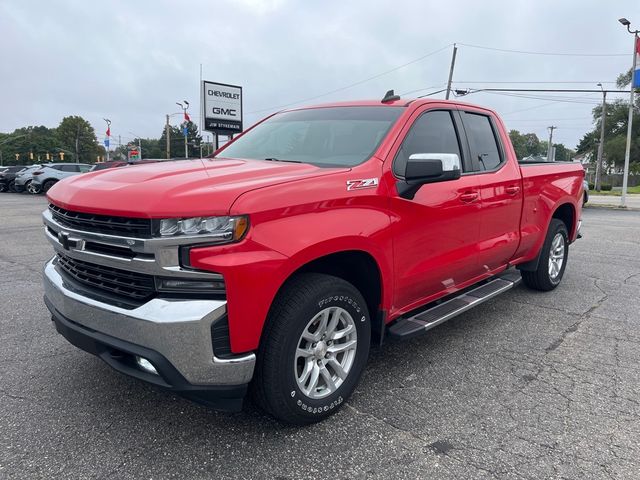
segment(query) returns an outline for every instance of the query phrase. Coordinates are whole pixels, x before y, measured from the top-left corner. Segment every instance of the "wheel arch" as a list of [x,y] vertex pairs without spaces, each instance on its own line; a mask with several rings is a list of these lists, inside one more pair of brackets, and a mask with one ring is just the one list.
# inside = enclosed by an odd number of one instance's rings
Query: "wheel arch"
[[536,256],[531,260],[517,265],[517,269],[525,271],[535,271],[538,267],[542,250],[544,244],[544,240],[547,236],[549,227],[553,219],[557,219],[563,222],[566,226],[569,237],[569,242],[575,238],[575,231],[577,227],[577,215],[575,205],[569,201],[565,201],[558,204],[549,218],[547,224],[544,235],[541,239]]
[[[377,335],[381,332],[384,319],[383,308],[385,300],[384,296],[389,287],[385,288],[383,267],[371,252],[360,249],[349,249],[328,253],[309,259],[290,272],[278,288],[273,298],[277,298],[290,281],[301,273],[320,273],[337,277],[349,282],[361,293],[365,300],[372,324],[372,333]],[[262,327],[262,333],[264,332],[273,306],[273,301]]]

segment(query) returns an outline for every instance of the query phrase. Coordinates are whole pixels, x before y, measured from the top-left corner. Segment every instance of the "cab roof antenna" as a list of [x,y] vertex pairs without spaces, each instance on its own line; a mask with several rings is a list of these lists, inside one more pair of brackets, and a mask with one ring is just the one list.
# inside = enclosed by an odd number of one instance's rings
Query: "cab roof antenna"
[[393,88],[392,90],[388,90],[385,95],[381,102],[384,103],[392,102],[393,101],[400,100],[401,97],[399,95],[395,95]]

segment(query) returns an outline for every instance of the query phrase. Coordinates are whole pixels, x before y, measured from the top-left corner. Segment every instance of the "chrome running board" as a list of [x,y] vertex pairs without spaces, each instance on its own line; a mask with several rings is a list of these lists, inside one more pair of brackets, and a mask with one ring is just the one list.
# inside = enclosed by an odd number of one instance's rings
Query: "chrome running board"
[[406,339],[419,335],[500,294],[512,288],[521,282],[521,277],[518,271],[509,270],[504,273],[477,287],[463,293],[410,317],[401,318],[388,328],[388,334],[391,339]]

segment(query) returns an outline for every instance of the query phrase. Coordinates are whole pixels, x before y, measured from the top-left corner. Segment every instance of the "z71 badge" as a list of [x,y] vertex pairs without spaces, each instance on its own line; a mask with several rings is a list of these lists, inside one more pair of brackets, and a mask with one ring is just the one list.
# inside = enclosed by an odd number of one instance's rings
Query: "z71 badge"
[[371,178],[369,179],[351,180],[347,180],[346,185],[347,183],[347,191],[353,190],[371,188],[378,186],[378,178]]

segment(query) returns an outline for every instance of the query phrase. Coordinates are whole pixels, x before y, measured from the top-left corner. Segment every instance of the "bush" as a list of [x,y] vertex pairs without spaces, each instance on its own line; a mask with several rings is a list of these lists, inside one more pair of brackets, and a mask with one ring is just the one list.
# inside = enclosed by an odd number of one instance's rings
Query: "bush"
[[601,190],[604,191],[611,191],[612,189],[612,185],[610,184],[601,184]]
[[595,188],[595,184],[593,183],[589,183],[588,186],[589,190],[594,190]]

